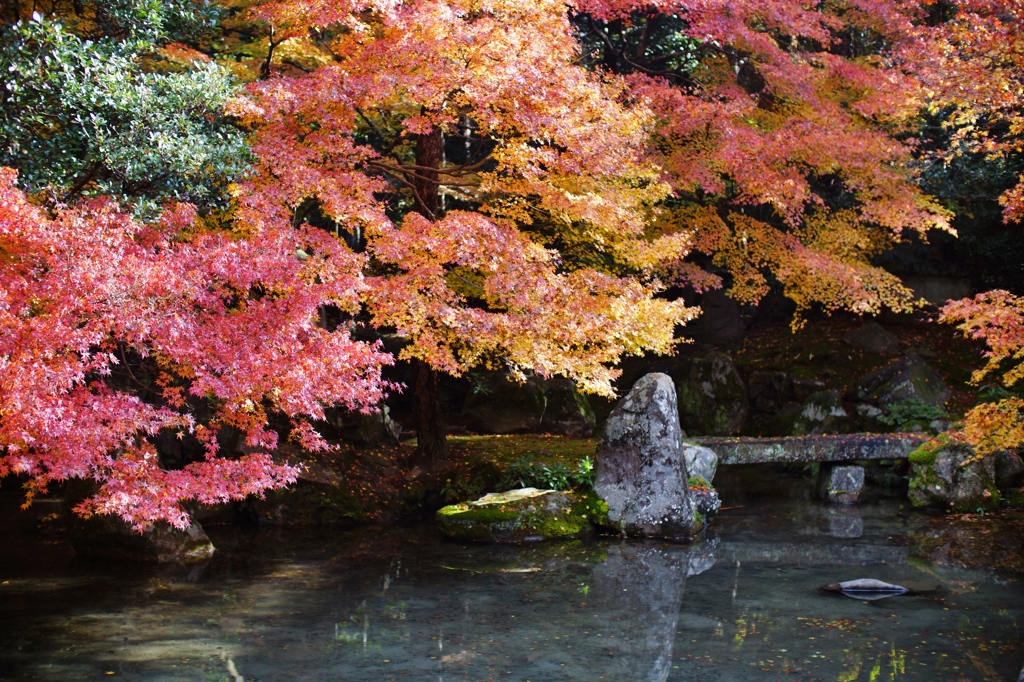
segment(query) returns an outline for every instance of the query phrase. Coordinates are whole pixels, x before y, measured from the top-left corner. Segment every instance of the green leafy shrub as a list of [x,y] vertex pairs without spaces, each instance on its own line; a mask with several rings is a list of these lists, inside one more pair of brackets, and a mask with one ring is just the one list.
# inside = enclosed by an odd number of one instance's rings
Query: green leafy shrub
[[499,485],[501,491],[527,487],[557,490],[568,490],[574,488],[588,488],[592,486],[594,473],[593,464],[588,456],[583,458],[574,470],[570,470],[566,465],[560,462],[550,465],[536,460],[534,454],[522,455],[509,465]]
[[948,417],[946,411],[941,407],[925,402],[918,398],[902,400],[883,407],[883,415],[878,418],[882,423],[895,427],[900,427],[906,424],[917,421],[927,422]]

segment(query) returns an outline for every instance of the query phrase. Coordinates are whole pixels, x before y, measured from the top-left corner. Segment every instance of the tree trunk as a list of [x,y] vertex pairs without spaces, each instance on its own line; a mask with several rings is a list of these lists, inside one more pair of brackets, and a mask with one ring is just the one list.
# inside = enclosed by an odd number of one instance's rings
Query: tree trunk
[[[418,465],[430,469],[439,463],[447,461],[449,450],[441,415],[438,373],[425,362],[417,359],[413,361],[414,377],[414,406],[417,434],[417,448],[415,460]],[[414,181],[417,211],[430,220],[439,220],[440,198],[436,172],[419,170]],[[418,136],[416,147],[416,165],[422,168],[440,168],[444,152],[442,131],[436,127],[431,133]]]
[[414,406],[417,434],[417,448],[415,456],[415,464],[425,469],[430,470],[440,463],[447,461],[449,450],[449,446],[442,420],[439,387],[439,373],[419,358],[412,360],[414,375]]

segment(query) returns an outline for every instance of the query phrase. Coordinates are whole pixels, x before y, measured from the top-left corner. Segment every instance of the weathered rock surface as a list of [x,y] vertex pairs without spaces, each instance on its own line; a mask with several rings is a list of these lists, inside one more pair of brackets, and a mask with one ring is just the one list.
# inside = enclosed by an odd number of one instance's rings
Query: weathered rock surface
[[541,490],[534,488],[524,488],[501,493],[492,493],[472,502],[445,506],[437,512],[436,517],[441,532],[450,538],[480,542],[515,543],[576,536],[590,529],[588,506],[601,504],[594,498],[575,500],[569,493],[552,490]]
[[596,422],[594,414],[586,398],[577,391],[572,381],[559,377],[546,380],[536,377],[529,377],[526,382],[518,383],[503,373],[486,377],[468,396],[462,414],[471,429],[481,433],[506,434],[532,432],[548,432],[575,437],[591,436]]
[[1000,491],[1003,491],[1024,486],[1024,463],[1021,458],[1017,453],[1009,451],[1001,451],[995,455],[995,473],[997,485]]
[[915,354],[910,354],[868,374],[858,380],[849,397],[854,401],[871,403],[880,406],[888,405],[904,400],[917,399],[933,405],[941,405],[949,399],[950,393],[940,375]]
[[784,371],[755,371],[750,374],[747,382],[750,405],[752,409],[763,413],[772,414],[794,399],[794,389],[792,377]]
[[865,472],[863,467],[854,465],[845,466],[823,466],[822,471],[822,496],[830,502],[841,504],[857,504],[861,499],[863,494],[865,481]]
[[675,387],[678,395],[680,423],[688,432],[706,435],[733,435],[741,430],[749,414],[749,401],[746,386],[730,356],[713,351],[702,358],[693,360],[685,373],[675,375]]
[[838,391],[820,391],[809,396],[794,419],[791,433],[796,436],[807,435],[816,435],[830,433],[844,433],[850,431],[850,422],[849,415],[843,407]]
[[696,510],[703,518],[705,522],[711,519],[717,514],[721,507],[721,502],[718,494],[716,490],[712,488],[690,487],[690,494]]
[[900,344],[899,339],[876,322],[871,322],[859,328],[846,333],[842,338],[847,344],[859,350],[885,356],[895,355],[898,351]]
[[689,492],[686,464],[681,445],[682,437],[679,421],[675,389],[672,381],[666,374],[654,373],[642,377],[611,413],[597,449],[595,491],[608,505],[608,522],[629,534],[676,539],[691,537],[699,527]]
[[180,530],[166,523],[151,524],[141,533],[133,529],[119,517],[110,515],[95,515],[87,519],[75,514],[72,510],[78,503],[98,492],[95,482],[72,478],[65,488],[64,509],[68,538],[76,552],[83,556],[124,561],[156,562],[161,563],[196,563],[208,560],[213,556],[215,549],[202,527],[194,521],[187,530]]
[[713,482],[718,467],[718,455],[709,448],[684,441],[681,446],[686,467],[689,477],[699,477],[709,484]]
[[886,414],[877,407],[869,403],[859,403],[854,406],[855,412],[855,420],[857,428],[861,431],[870,432],[888,431],[891,427],[880,420]]
[[795,378],[793,381],[793,394],[796,401],[802,403],[808,399],[812,395],[826,389],[825,383],[817,379],[801,378]]
[[962,512],[973,512],[979,509],[994,509],[999,504],[995,478],[996,470],[994,457],[985,457],[962,466],[960,465],[973,457],[973,450],[964,446],[947,446],[933,452],[920,449],[912,453],[908,496],[913,505],[918,507],[935,506]]
[[712,449],[718,456],[720,465],[801,462],[846,462],[864,459],[904,459],[916,448],[927,440],[929,436],[902,434],[850,434],[777,438],[691,438],[695,443]]

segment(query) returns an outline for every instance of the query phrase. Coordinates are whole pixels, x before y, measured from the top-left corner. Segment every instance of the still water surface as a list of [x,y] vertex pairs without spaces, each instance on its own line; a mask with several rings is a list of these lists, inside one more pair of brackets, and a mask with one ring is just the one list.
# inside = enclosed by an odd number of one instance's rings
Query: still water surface
[[[473,546],[441,541],[429,524],[396,530],[264,529],[209,528],[219,553],[207,566],[179,569],[86,562],[74,559],[63,543],[9,529],[0,533],[0,680],[250,681],[303,680],[558,681],[795,680],[1016,680],[1024,659],[1024,587],[1020,581],[1021,518],[951,520],[902,511],[900,499],[875,499],[857,509],[834,509],[811,499],[810,484],[763,472],[755,486],[724,473],[718,482],[728,509],[714,521],[715,536],[693,546],[602,539],[512,547]],[[940,582],[938,594],[863,602],[817,592],[821,584],[863,577]]]

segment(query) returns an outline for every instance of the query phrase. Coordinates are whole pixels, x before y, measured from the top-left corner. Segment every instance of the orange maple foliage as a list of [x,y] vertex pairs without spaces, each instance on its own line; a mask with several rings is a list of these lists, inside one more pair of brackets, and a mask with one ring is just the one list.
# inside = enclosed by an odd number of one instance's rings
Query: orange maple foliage
[[[681,303],[654,297],[664,286],[653,274],[653,263],[637,258],[627,274],[565,262],[557,246],[584,243],[596,257],[625,258],[644,250],[647,213],[667,192],[656,167],[643,156],[653,117],[643,102],[631,101],[625,80],[583,69],[565,5],[551,0],[490,2],[426,0],[400,4],[308,0],[268,3],[256,13],[281,33],[327,51],[333,59],[306,76],[273,78],[254,85],[235,111],[255,132],[255,149],[261,160],[259,175],[241,187],[239,218],[242,225],[289,224],[300,206],[312,199],[333,222],[362,236],[375,264],[364,301],[375,325],[394,328],[411,341],[400,357],[422,359],[436,369],[459,374],[478,364],[503,367],[520,377],[525,371],[570,376],[587,390],[609,395],[616,372],[609,367],[623,354],[671,351],[674,327],[694,315]],[[449,140],[459,140],[462,158],[420,164],[416,146],[440,132]],[[407,215],[393,220],[389,207]],[[427,194],[440,192],[440,206]]]
[[[977,384],[992,373],[1002,372],[1001,383],[1010,388],[1024,379],[1024,298],[1001,290],[977,294],[973,299],[952,301],[943,308],[940,322],[955,323],[969,337],[985,341],[989,348],[987,365],[973,374],[972,381]],[[978,455],[986,455],[1000,450],[1017,448],[1024,445],[1024,399],[1009,397],[994,403],[981,403],[966,414],[960,435],[974,446]]]

